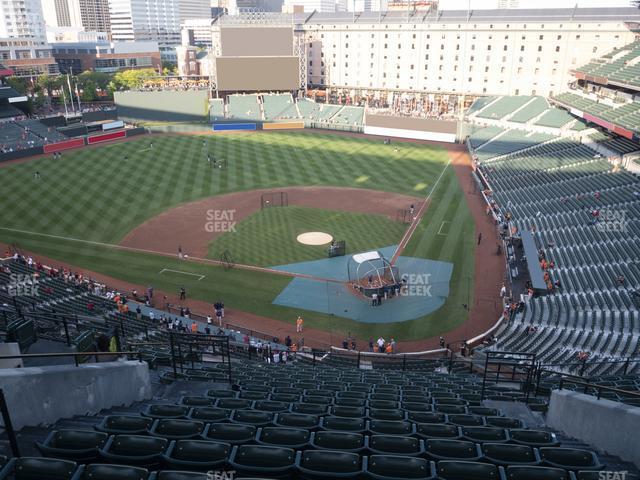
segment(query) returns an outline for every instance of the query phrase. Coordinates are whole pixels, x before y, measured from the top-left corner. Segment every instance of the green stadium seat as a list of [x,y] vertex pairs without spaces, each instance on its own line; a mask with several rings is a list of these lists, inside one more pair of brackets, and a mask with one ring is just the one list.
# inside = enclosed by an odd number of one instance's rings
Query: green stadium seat
[[298,402],[300,398],[300,395],[295,394],[279,393],[272,393],[270,396],[270,400],[275,401],[290,403]]
[[373,480],[389,480],[412,479],[419,479],[424,480],[435,479],[435,468],[433,464],[422,458],[411,457],[390,455],[373,455],[368,458],[366,468],[366,472],[369,478]]
[[227,389],[212,389],[207,391],[207,396],[215,398],[237,398],[237,392]]
[[429,403],[415,402],[403,402],[402,407],[405,411],[410,412],[430,412],[433,410],[433,406]]
[[399,406],[399,402],[394,400],[369,400],[367,405],[371,408],[378,409],[397,409]]
[[395,401],[399,401],[400,397],[399,394],[395,393],[372,393],[370,394],[369,395],[369,400],[374,400]]
[[142,415],[153,418],[172,418],[176,419],[181,418],[185,418],[189,412],[189,407],[184,405],[166,404],[155,404],[153,405],[149,405],[142,413]]
[[384,420],[401,421],[406,419],[406,414],[403,410],[397,409],[387,409],[369,408],[369,418],[375,420]]
[[288,411],[290,408],[290,402],[284,402],[268,400],[259,400],[254,403],[253,409],[268,412],[277,412]]
[[447,417],[449,423],[460,426],[484,426],[484,417],[475,415],[466,414],[451,414]]
[[535,447],[540,447],[557,446],[559,443],[556,438],[555,434],[545,431],[522,429],[511,429],[510,432],[511,442]]
[[358,418],[365,417],[367,414],[366,409],[363,407],[339,406],[335,406],[330,407],[329,413],[334,416],[343,417],[354,418]]
[[422,438],[431,438],[438,439],[436,438],[449,439],[460,439],[461,437],[460,427],[453,425],[436,423],[438,424],[430,423],[421,423],[416,425],[416,435]]
[[167,470],[164,470],[151,473],[149,480],[211,480],[216,477],[208,473],[200,472]]
[[454,414],[461,415],[467,413],[467,407],[463,405],[436,404],[434,407],[434,411],[436,412],[448,414]]
[[362,399],[354,398],[347,398],[339,397],[334,399],[334,405],[339,406],[363,407],[366,405],[366,400]]
[[172,440],[196,438],[201,436],[205,428],[205,422],[194,420],[172,419],[160,419],[155,421],[149,433],[154,436],[162,437]]
[[240,476],[256,475],[268,478],[275,478],[288,477],[291,473],[296,465],[296,455],[294,449],[279,447],[259,445],[242,445],[234,447],[229,462],[229,466]]
[[415,427],[413,423],[406,421],[380,420],[371,420],[368,425],[368,429],[372,434],[393,435],[413,435],[415,432]]
[[273,421],[273,413],[255,410],[237,410],[232,412],[230,419],[231,423],[236,423],[252,425],[259,427],[262,426],[262,427],[271,425]]
[[569,470],[599,470],[604,467],[599,461],[595,453],[589,450],[571,448],[549,447],[543,447],[539,449],[540,458],[544,465],[552,467],[563,468]]
[[413,437],[393,435],[373,435],[369,437],[369,451],[373,454],[382,454],[403,455],[412,456],[421,455],[424,451],[424,446],[421,440]]
[[252,408],[253,402],[252,400],[235,398],[221,398],[217,400],[215,407],[222,408],[232,410],[237,410],[248,409]]
[[193,407],[190,411],[187,417],[188,418],[193,420],[197,420],[209,423],[210,422],[222,422],[228,420],[231,412],[230,410],[213,407]]
[[441,461],[437,463],[437,474],[439,479],[446,480],[497,480],[501,479],[499,467],[491,464],[467,461]]
[[309,480],[320,480],[328,478],[356,478],[363,474],[364,470],[361,458],[357,453],[346,452],[342,451],[320,450],[307,450],[302,453],[298,467],[298,473],[301,478]]
[[211,406],[215,403],[215,399],[210,397],[200,396],[183,396],[180,401],[180,404],[195,407],[207,406]]
[[73,480],[146,480],[149,474],[147,470],[143,468],[123,465],[97,464],[90,464],[79,468],[78,472]]
[[313,448],[322,449],[346,451],[354,453],[361,453],[368,447],[368,438],[361,433],[334,431],[319,431],[312,433],[310,443]]
[[110,434],[146,434],[153,424],[153,419],[139,416],[129,415],[110,415],[105,417],[104,417],[100,423],[94,427],[96,430]]
[[475,442],[476,443],[482,443],[487,442],[494,443],[507,442],[509,439],[508,431],[502,428],[496,427],[462,427],[461,430],[463,439]]
[[168,439],[147,436],[133,435],[116,435],[110,437],[106,444],[100,451],[100,456],[109,463],[144,466],[152,466],[159,463],[163,454],[169,445]]
[[211,423],[206,426],[203,438],[232,444],[232,445],[245,443],[253,441],[257,432],[257,427],[250,425],[223,423]]
[[298,396],[299,396],[303,393],[303,389],[299,388],[291,387],[276,387],[272,390],[274,394],[292,394]]
[[278,426],[287,427],[304,428],[312,430],[320,427],[320,417],[316,415],[283,412],[276,414],[274,425]]
[[326,415],[329,407],[326,405],[321,404],[305,403],[293,403],[291,406],[291,411],[294,413],[306,414],[311,415]]
[[315,404],[320,405],[327,406],[333,403],[333,398],[331,397],[319,396],[312,395],[314,396],[308,395],[310,396],[303,396],[301,400],[303,402],[301,403],[311,404]]
[[497,416],[485,416],[485,421],[486,425],[491,426],[510,429],[512,428],[516,429],[520,429],[524,428],[524,424],[520,419],[514,418],[505,417]]
[[569,472],[563,469],[537,466],[514,466],[510,466],[506,467],[506,480],[569,480],[572,478],[569,473]]
[[249,391],[241,391],[238,397],[239,399],[248,400],[265,400],[269,398],[269,393],[267,392]]
[[499,416],[501,412],[497,409],[488,407],[480,406],[469,406],[468,410],[470,414],[484,416]]
[[48,458],[30,457],[12,458],[0,471],[0,480],[12,478],[16,480],[71,480],[77,469],[77,463],[67,460]]
[[482,456],[479,446],[471,442],[459,440],[437,439],[425,439],[424,444],[426,455],[433,460],[458,460],[475,461],[479,460]]
[[366,392],[348,390],[350,391],[345,391],[337,392],[336,397],[339,398],[353,398],[366,400],[368,396]]
[[256,443],[264,445],[269,445],[285,447],[295,449],[302,449],[309,445],[311,437],[311,432],[307,429],[284,427],[265,427],[258,429],[256,436]]
[[367,432],[367,421],[363,418],[351,418],[330,416],[326,416],[321,419],[320,425],[321,429],[326,430],[347,431],[361,433]]
[[417,423],[435,423],[433,424],[442,423],[447,423],[448,419],[447,415],[442,413],[426,412],[408,412],[408,420]]
[[540,465],[540,460],[538,454],[532,447],[524,445],[495,443],[485,443],[481,445],[481,449],[484,456],[484,460],[499,466],[518,465]]
[[179,440],[171,443],[163,457],[164,464],[172,468],[176,468],[188,470],[214,470],[225,465],[230,455],[232,447],[227,443],[202,440]]
[[105,444],[108,438],[106,433],[87,430],[55,430],[50,432],[45,441],[36,443],[36,446],[43,456],[59,458],[83,462],[90,462],[98,457],[98,452]]

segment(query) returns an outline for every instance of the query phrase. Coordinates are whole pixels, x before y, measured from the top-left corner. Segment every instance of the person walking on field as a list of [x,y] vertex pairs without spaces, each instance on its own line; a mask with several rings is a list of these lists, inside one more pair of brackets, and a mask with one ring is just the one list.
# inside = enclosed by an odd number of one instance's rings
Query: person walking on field
[[298,316],[296,322],[296,333],[300,333],[303,332],[303,325],[304,321],[302,317],[300,316]]
[[180,300],[185,300],[186,298],[186,291],[184,287],[181,287],[180,290]]
[[482,234],[481,232],[478,234],[477,245],[480,245],[482,238]]

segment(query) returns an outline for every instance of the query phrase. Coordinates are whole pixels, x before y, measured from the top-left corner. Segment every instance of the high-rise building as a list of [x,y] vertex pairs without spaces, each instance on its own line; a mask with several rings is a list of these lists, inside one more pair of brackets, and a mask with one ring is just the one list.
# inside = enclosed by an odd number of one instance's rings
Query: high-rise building
[[88,31],[92,31],[110,33],[110,21],[108,0],[41,0],[43,12],[46,24],[51,27],[67,27],[82,28]]
[[111,27],[111,34],[114,41],[157,41],[164,60],[176,61],[175,46],[180,45],[181,41],[180,35],[181,23],[188,19],[195,18],[210,18],[211,14],[210,5],[210,0],[109,0],[109,8]]
[[17,76],[31,76],[45,73],[54,75],[58,72],[56,63],[51,54],[51,49],[46,40],[45,24],[40,0],[13,0],[2,2],[2,6],[0,18],[0,63],[14,71]]

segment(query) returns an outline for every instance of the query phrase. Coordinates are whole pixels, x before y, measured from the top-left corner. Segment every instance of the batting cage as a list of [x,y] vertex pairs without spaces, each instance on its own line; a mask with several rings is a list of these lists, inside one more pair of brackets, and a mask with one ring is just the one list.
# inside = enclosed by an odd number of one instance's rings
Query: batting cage
[[261,195],[261,209],[269,208],[274,207],[284,207],[288,206],[288,193],[280,191],[281,192],[271,192],[265,193]]

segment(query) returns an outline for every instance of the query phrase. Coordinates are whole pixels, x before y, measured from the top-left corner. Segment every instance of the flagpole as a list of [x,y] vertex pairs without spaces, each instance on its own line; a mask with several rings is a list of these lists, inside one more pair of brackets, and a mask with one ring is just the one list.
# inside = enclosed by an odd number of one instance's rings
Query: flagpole
[[[73,93],[71,87],[69,74],[67,74],[67,81],[68,87],[70,94],[70,100],[73,112],[75,113],[75,105],[73,101]],[[69,70],[72,72],[72,69]]]

